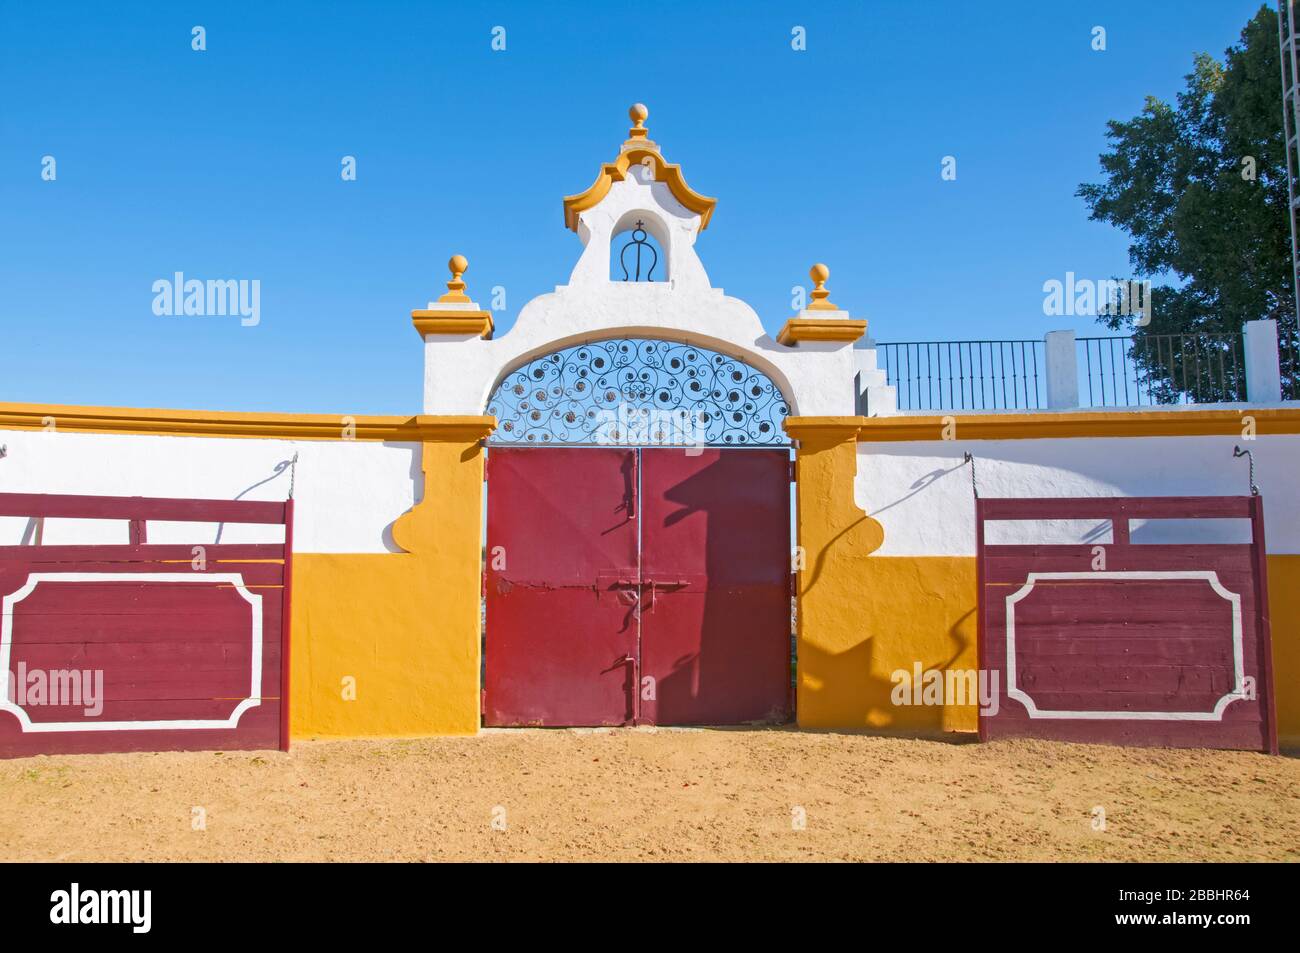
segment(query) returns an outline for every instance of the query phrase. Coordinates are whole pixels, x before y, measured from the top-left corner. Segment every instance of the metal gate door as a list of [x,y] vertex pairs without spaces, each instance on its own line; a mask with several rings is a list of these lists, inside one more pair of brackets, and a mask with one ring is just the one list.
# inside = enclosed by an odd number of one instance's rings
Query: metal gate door
[[784,721],[789,716],[791,691],[789,527],[790,523],[790,480],[788,452],[760,450],[688,450],[661,448],[642,452],[642,612],[640,721],[661,725],[732,724],[754,721]]
[[[996,705],[979,713],[981,739],[1015,736],[1123,744],[1277,750],[1272,690],[1262,500],[1258,497],[982,499],[977,502],[981,668],[1000,681]],[[985,534],[1002,520],[1027,525],[1055,520],[1110,521],[1110,542],[1078,545],[990,544]],[[1148,530],[1172,519],[1204,543],[1133,543],[1130,521],[1148,521]],[[1230,519],[1242,524],[1246,543],[1220,542]]]
[[632,720],[637,638],[638,563],[636,505],[637,455],[634,449],[494,449],[490,451],[486,567],[486,615],[488,630],[485,665],[485,721],[488,726],[555,725],[622,725]]
[[568,448],[496,448],[490,450],[486,590],[485,723],[490,726],[534,725],[717,724],[785,720],[790,712],[789,466],[786,451]]

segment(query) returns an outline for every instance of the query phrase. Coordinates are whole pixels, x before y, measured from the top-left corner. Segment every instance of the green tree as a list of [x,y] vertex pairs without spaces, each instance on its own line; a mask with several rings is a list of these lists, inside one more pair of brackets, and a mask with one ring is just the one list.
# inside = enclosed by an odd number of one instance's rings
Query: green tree
[[[1133,361],[1149,379],[1155,400],[1172,403],[1191,394],[1201,401],[1244,399],[1239,345],[1229,338],[1171,342],[1156,336],[1174,334],[1236,334],[1247,320],[1277,318],[1280,336],[1294,346],[1296,333],[1277,15],[1263,5],[1220,61],[1199,53],[1175,106],[1149,95],[1140,114],[1127,121],[1107,122],[1108,151],[1099,156],[1105,182],[1081,185],[1076,193],[1089,206],[1091,219],[1116,225],[1130,234],[1129,258],[1138,276],[1153,281],[1150,325],[1134,328]],[[1116,331],[1133,325],[1132,317],[1107,313],[1099,320]],[[1283,369],[1293,395],[1296,384],[1294,367]]]

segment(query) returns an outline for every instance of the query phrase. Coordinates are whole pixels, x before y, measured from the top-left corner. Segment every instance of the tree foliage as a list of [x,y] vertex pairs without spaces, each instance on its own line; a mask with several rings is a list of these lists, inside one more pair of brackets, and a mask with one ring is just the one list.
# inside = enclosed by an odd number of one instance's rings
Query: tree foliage
[[[1277,16],[1263,5],[1220,61],[1204,53],[1195,56],[1192,71],[1173,105],[1150,95],[1137,117],[1107,122],[1108,151],[1099,156],[1104,182],[1080,185],[1077,193],[1090,208],[1090,218],[1115,225],[1130,234],[1129,258],[1138,276],[1153,280],[1151,324],[1133,329],[1139,345],[1146,336],[1198,333],[1227,334],[1239,332],[1246,321],[1268,318],[1278,319],[1282,336],[1295,340],[1295,308]],[[1177,399],[1189,374],[1200,373],[1178,360],[1153,362],[1141,356],[1160,349],[1136,347],[1134,357],[1151,375],[1166,400]],[[1132,325],[1133,318],[1112,313],[1099,320],[1116,330]],[[1221,381],[1209,399],[1233,399],[1234,382]]]

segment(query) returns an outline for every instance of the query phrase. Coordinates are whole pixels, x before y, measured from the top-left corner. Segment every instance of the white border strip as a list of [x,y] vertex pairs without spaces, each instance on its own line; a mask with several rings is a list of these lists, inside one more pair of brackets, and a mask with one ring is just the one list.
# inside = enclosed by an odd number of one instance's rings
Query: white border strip
[[[1006,597],[1006,661],[1008,696],[1024,704],[1031,719],[1220,721],[1227,706],[1236,700],[1248,700],[1244,690],[1244,671],[1240,596],[1225,589],[1215,571],[1095,571],[1030,573],[1021,589]],[[1234,689],[1220,698],[1211,712],[1101,711],[1040,710],[1027,693],[1018,688],[1015,652],[1015,604],[1028,596],[1039,580],[1091,580],[1097,578],[1139,580],[1202,580],[1208,582],[1215,592],[1232,605],[1234,669]]]
[[[262,658],[262,596],[249,592],[240,573],[29,573],[26,584],[20,589],[0,599],[0,708],[17,716],[24,733],[87,731],[236,728],[243,713],[261,704]],[[230,583],[251,606],[252,664],[249,696],[241,700],[227,719],[195,719],[132,721],[32,722],[25,710],[8,697],[10,663],[13,632],[13,607],[33,592],[41,582],[107,582]]]

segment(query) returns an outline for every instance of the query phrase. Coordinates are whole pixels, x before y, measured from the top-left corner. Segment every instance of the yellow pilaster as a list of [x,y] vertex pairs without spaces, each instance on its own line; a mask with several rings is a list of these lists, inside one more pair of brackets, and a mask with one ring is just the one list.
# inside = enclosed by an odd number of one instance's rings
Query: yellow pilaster
[[393,541],[406,552],[387,554],[300,554],[295,557],[291,678],[291,736],[296,737],[410,736],[475,732],[479,726],[480,584],[484,437],[496,426],[492,417],[421,417],[424,496],[392,526]]
[[966,557],[887,557],[872,555],[884,542],[882,525],[860,509],[854,501],[859,429],[868,422],[862,417],[807,417],[787,419],[786,431],[798,441],[796,478],[798,559],[797,708],[799,725],[811,728],[872,728],[922,732],[975,728],[975,705],[895,705],[893,672],[934,669],[975,669],[975,559]]
[[853,658],[859,653],[854,640],[860,633],[857,621],[861,611],[863,559],[883,542],[883,528],[855,505],[853,485],[856,473],[856,436],[865,419],[860,417],[792,417],[785,420],[785,429],[796,442],[796,528],[797,664],[798,668],[797,701],[798,722],[805,727],[844,727],[849,716],[845,696],[854,692]]

